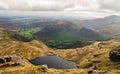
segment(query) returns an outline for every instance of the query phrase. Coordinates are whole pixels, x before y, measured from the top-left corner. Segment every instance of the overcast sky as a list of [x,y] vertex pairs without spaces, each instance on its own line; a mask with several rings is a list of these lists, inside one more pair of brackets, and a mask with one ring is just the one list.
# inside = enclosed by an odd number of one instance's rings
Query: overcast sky
[[14,11],[19,12],[17,11],[21,12],[25,12],[23,13],[29,12],[30,14],[35,13],[39,13],[54,14],[54,15],[59,14],[67,15],[76,16],[83,16],[100,17],[107,16],[109,15],[120,14],[120,0],[0,0],[0,11],[3,11],[1,12],[0,13],[3,14],[2,12],[6,11],[9,12]]

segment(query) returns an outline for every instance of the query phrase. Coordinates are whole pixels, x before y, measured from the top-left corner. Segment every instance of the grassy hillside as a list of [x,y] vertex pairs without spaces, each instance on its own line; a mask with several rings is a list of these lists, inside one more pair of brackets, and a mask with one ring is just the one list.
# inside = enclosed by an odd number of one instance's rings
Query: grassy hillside
[[114,39],[112,40],[101,42],[96,42],[90,45],[80,48],[73,49],[63,50],[56,50],[57,54],[60,54],[58,55],[66,59],[71,60],[77,63],[78,67],[81,68],[94,68],[96,65],[98,69],[105,70],[115,70],[113,69],[118,70],[120,69],[120,63],[118,62],[114,62],[110,60],[109,55],[110,51],[114,49],[114,48],[119,46],[120,44],[120,40],[118,39]]
[[39,41],[34,40],[30,40],[16,34],[16,33],[8,31],[0,31],[0,55],[14,55],[15,54],[22,57],[22,58],[29,59],[30,59],[44,55],[44,53],[52,51],[46,46],[46,45]]
[[35,27],[37,28],[22,28],[14,31],[18,33],[16,34],[18,34],[25,37],[29,39],[35,39],[35,36],[32,34],[37,32],[40,31],[40,27]]
[[[30,66],[28,67],[24,67],[26,68],[20,67],[12,67],[12,70],[10,67],[5,69],[0,70],[0,73],[3,74],[88,74],[88,71],[91,71],[91,69],[69,69],[63,70],[57,69],[53,69],[51,68],[47,70],[49,71],[45,72],[44,73],[41,69],[40,71],[40,67],[34,66]],[[92,72],[95,74],[101,74],[99,73],[104,74],[116,74],[120,73],[116,70],[112,70],[108,71],[104,70],[96,70]]]
[[84,27],[81,26],[80,28],[78,25],[68,21],[63,21],[57,20],[59,21],[54,21],[52,24],[48,25],[45,27],[41,29],[42,30],[35,33],[34,32],[34,36],[37,37],[35,38],[41,40],[47,44],[48,46],[56,48],[64,48],[64,46],[67,46],[65,45],[70,44],[77,41],[89,41],[102,40],[106,39],[106,37],[90,29],[88,29]]
[[[68,69],[64,70],[54,69],[49,68],[47,72],[42,72],[44,71],[40,70],[40,66],[36,66],[30,65],[23,66],[7,67],[0,68],[0,74],[22,74],[20,73],[27,74],[87,74],[88,71],[93,70],[94,72],[96,74],[102,73],[109,74],[117,74],[119,69],[120,69],[120,63],[118,62],[111,61],[109,55],[110,51],[114,49],[116,47],[120,46],[120,39],[114,39],[106,41],[99,42],[95,42],[80,48],[72,49],[53,50],[49,48],[41,42],[36,40],[30,40],[16,34],[16,33],[9,31],[0,31],[0,56],[7,55],[17,55],[25,59],[32,59],[37,57],[42,56],[47,53],[54,54],[56,54],[61,57],[65,59],[73,61],[77,64],[78,68],[79,69]],[[98,70],[94,70],[93,69],[96,65],[97,69]]]

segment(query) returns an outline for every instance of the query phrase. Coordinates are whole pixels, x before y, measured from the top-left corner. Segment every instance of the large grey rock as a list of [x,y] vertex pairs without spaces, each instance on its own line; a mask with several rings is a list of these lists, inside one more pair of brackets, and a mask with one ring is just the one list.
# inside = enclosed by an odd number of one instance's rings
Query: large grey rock
[[8,56],[0,56],[0,64],[9,63],[10,62],[17,63],[23,65],[28,63],[30,62],[26,60],[21,58],[21,57],[14,55],[10,55]]
[[11,57],[5,57],[4,60],[5,58],[6,62],[10,62],[11,61]]
[[40,68],[43,72],[47,72],[48,70],[48,66],[46,65],[41,65]]
[[109,56],[110,60],[113,61],[120,62],[120,46],[117,47],[110,51]]
[[4,62],[6,61],[2,58],[0,58],[0,64],[6,63]]

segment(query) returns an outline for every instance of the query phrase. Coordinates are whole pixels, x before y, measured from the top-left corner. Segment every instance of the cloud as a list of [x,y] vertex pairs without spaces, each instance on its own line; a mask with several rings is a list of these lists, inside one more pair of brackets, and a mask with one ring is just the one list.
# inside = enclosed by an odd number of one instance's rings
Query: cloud
[[57,11],[72,10],[93,10],[97,8],[95,7],[99,7],[95,4],[97,3],[96,0],[91,0],[93,1],[89,0],[0,0],[0,9],[5,10],[19,10],[34,11]]
[[71,14],[78,13],[83,13],[91,15],[98,14],[98,15],[101,14],[101,15],[104,14],[119,13],[120,9],[120,0],[0,0],[0,10],[5,10],[12,11],[10,10],[25,11],[30,11],[34,12],[34,11],[38,12],[36,11],[41,12],[54,12],[58,13],[62,12],[67,13],[73,13]]
[[66,9],[64,8],[68,8],[72,6],[72,5],[67,2],[64,3],[64,1],[52,0],[0,0],[0,9],[5,10],[20,10],[24,11],[22,10],[27,11],[60,11]]
[[98,2],[100,6],[101,9],[107,9],[108,10],[120,12],[120,0],[98,0]]

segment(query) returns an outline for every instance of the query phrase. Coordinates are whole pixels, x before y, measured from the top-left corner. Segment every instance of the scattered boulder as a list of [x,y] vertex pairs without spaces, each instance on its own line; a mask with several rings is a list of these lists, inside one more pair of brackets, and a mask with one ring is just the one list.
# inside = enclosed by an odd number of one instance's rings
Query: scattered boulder
[[12,64],[12,66],[19,66],[21,64],[19,63],[16,63]]
[[40,69],[44,72],[47,72],[48,70],[48,66],[46,65],[41,65]]
[[110,51],[109,56],[110,60],[116,62],[120,62],[120,46],[117,47]]
[[93,70],[89,70],[91,71],[88,71],[88,74],[93,74]]
[[6,63],[4,62],[6,61],[2,58],[0,58],[0,64]]
[[95,65],[93,69],[96,70],[98,70],[98,67]]
[[5,57],[4,60],[5,58],[6,62],[10,62],[11,61],[11,57]]
[[17,56],[12,56],[11,61],[12,62],[16,62],[16,63],[20,61],[21,59],[22,61],[21,57]]

